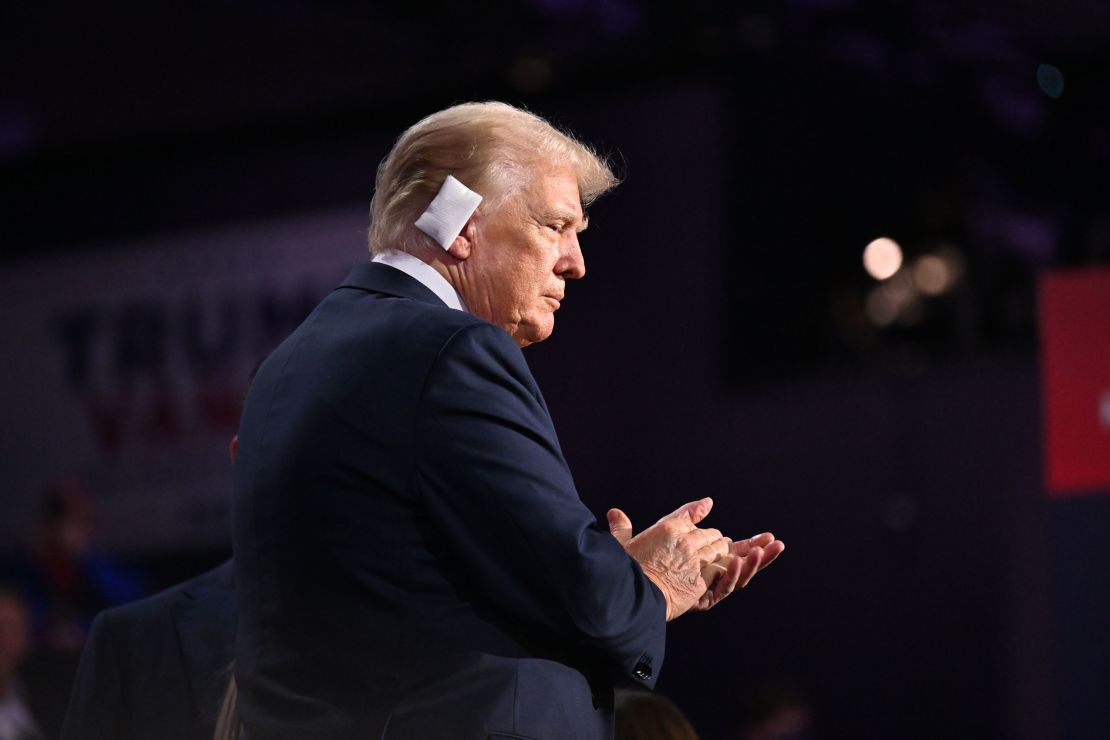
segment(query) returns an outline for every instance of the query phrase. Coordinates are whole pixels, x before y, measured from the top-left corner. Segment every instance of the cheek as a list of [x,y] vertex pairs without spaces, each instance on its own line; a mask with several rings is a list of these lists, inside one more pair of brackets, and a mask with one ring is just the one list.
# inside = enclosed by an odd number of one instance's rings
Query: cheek
[[545,282],[536,270],[520,269],[509,279],[507,292],[511,297],[512,302],[519,308],[523,310],[534,308],[537,303],[538,296],[542,295]]

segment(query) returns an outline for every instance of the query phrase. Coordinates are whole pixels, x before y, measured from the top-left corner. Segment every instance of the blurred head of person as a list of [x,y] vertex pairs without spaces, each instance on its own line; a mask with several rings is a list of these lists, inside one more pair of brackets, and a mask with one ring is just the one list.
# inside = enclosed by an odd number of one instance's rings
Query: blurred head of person
[[40,543],[48,551],[55,554],[69,556],[79,556],[88,550],[92,543],[90,490],[86,481],[79,476],[67,475],[51,481],[43,487],[40,515]]
[[661,694],[635,690],[617,689],[616,699],[615,740],[698,740],[698,736],[693,727],[683,714],[674,704]]

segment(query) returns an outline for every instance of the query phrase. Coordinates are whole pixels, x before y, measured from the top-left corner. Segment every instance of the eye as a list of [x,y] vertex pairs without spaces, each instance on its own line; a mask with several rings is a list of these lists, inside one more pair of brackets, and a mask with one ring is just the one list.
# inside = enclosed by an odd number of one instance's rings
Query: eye
[[553,223],[555,224],[547,224],[547,228],[552,231],[556,233],[561,233],[563,229],[563,224]]

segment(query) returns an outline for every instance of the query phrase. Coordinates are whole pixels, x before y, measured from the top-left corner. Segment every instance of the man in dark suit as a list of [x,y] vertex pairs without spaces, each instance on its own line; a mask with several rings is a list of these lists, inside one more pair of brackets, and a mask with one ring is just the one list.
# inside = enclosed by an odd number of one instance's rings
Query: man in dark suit
[[62,740],[96,739],[133,740],[156,737],[167,740],[196,740],[212,737],[230,675],[234,651],[235,618],[232,563],[228,561],[211,571],[148,598],[102,612],[96,618],[84,650],[62,730]]
[[[567,281],[585,275],[577,234],[587,225],[582,207],[616,183],[610,171],[590,150],[537,117],[501,103],[463,104],[432,115],[406,131],[378,170],[370,238],[374,261],[358,267],[265,362],[255,378],[242,419],[233,520],[239,624],[236,657],[240,717],[251,740],[286,738],[606,738],[612,735],[613,682],[616,674],[651,688],[663,659],[665,624],[688,610],[709,608],[776,556],[782,547],[769,533],[738,544],[697,525],[713,505],[708,499],[691,502],[635,537],[620,510],[609,512],[610,532],[601,528],[579,499],[544,401],[519,349],[549,336]],[[720,576],[701,575],[716,562]]]
[[[61,740],[137,740],[155,737],[168,740],[212,740],[232,674],[236,621],[232,563],[230,559],[208,572],[139,601],[103,611],[94,620],[81,658],[62,729]],[[238,436],[234,436],[228,449],[233,463],[237,457]]]

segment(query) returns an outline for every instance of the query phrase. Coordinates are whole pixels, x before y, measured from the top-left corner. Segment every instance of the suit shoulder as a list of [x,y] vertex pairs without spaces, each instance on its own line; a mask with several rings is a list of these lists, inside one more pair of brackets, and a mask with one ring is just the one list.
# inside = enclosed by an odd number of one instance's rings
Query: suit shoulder
[[461,330],[483,327],[495,328],[487,322],[465,311],[454,309],[443,305],[427,303],[415,300],[403,299],[405,310],[411,314],[411,320],[421,328],[448,338]]
[[528,395],[540,400],[539,389],[520,348],[509,334],[500,328],[481,320],[456,327],[440,347],[431,369],[426,390],[431,386],[454,388],[456,392],[467,393],[475,392],[490,393],[496,388],[526,391]]
[[98,614],[93,623],[93,632],[111,632],[136,624],[148,624],[154,619],[171,616],[172,607],[181,600],[193,598],[202,592],[217,588],[225,588],[230,592],[232,588],[232,568],[231,561],[227,561],[218,567],[195,577],[133,602],[104,610]]
[[94,621],[94,631],[99,623],[102,630],[114,630],[128,624],[148,622],[152,618],[161,614],[167,613],[174,601],[181,597],[183,584],[179,584],[165,590],[132,602],[104,610],[99,613]]
[[318,329],[323,329],[330,336],[371,332],[378,336],[404,335],[413,340],[422,338],[436,343],[444,341],[461,328],[472,325],[487,324],[483,320],[467,312],[451,308],[441,303],[432,303],[408,297],[368,291],[346,286],[335,290],[322,302],[314,316]]
[[[434,362],[436,357],[476,354],[483,356],[498,356],[499,364],[503,364],[505,356],[523,359],[514,341],[504,330],[470,313],[441,305],[401,298],[392,307],[393,315],[382,324],[377,325],[378,330],[384,329],[384,342],[396,358],[405,358],[418,364]],[[514,365],[516,360],[509,360]]]
[[471,321],[454,325],[444,344],[444,350],[453,353],[476,353],[484,355],[492,355],[515,364],[524,362],[523,354],[513,338],[501,328],[476,317],[470,316]]

